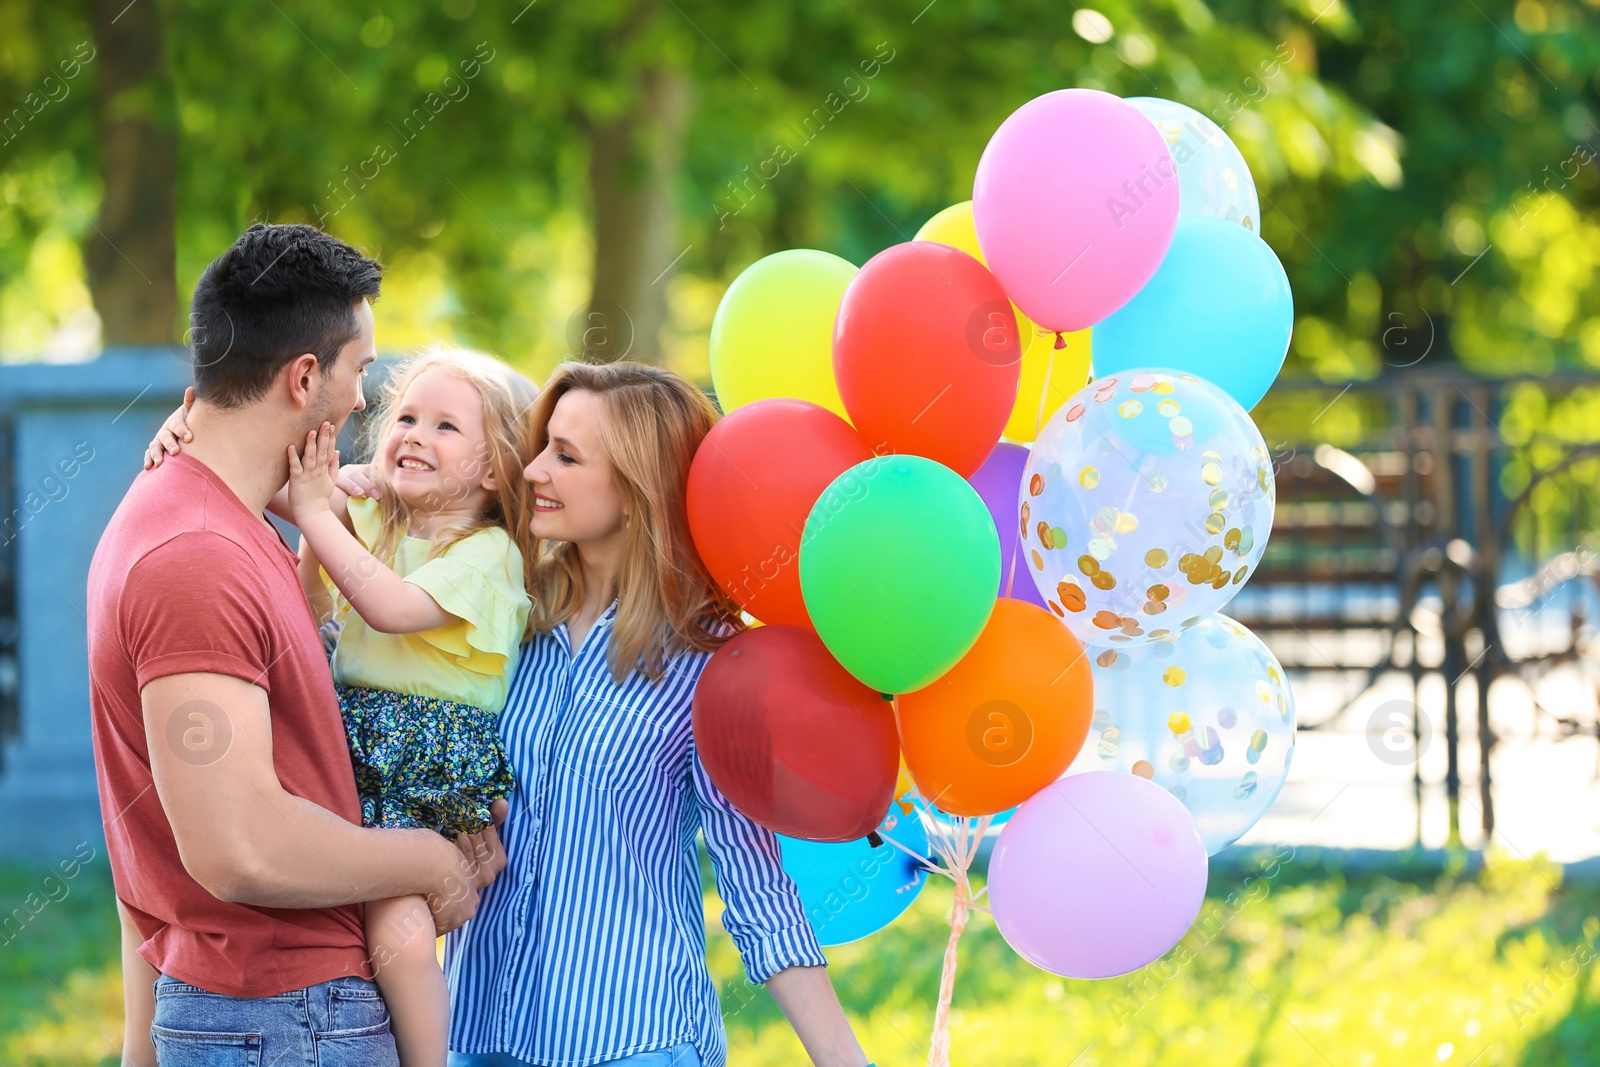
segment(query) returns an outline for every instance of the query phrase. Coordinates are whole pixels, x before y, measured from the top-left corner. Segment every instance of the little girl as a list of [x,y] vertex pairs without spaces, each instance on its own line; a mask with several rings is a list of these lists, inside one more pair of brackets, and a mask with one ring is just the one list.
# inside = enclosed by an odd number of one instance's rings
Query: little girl
[[[290,480],[270,507],[301,529],[300,576],[318,623],[340,626],[331,665],[352,754],[364,825],[429,828],[451,837],[490,826],[490,804],[513,790],[513,778],[496,729],[532,609],[523,563],[533,553],[530,523],[534,497],[521,471],[532,456],[525,415],[537,395],[534,384],[490,356],[436,349],[397,367],[371,425],[372,461],[365,474],[378,485],[378,497],[349,497],[333,485],[339,459],[331,425],[307,434],[304,450],[289,447]],[[436,957],[433,918],[421,896],[371,902],[365,908],[367,942],[376,981],[388,1005],[402,1067],[444,1067],[450,996]],[[180,420],[170,422],[156,442],[175,452],[187,429]]]
[[[373,424],[372,472],[381,490],[378,499],[347,497],[332,485],[338,463],[331,426],[309,435],[303,458],[290,449],[289,504],[302,535],[301,578],[318,619],[343,622],[331,665],[351,747],[365,825],[430,828],[452,837],[489,826],[491,801],[510,795],[514,781],[496,729],[531,611],[522,562],[532,554],[530,525],[533,497],[521,470],[531,457],[524,415],[536,396],[532,383],[489,356],[437,350],[415,358],[395,371]],[[403,1067],[444,1067],[450,996],[436,958],[433,919],[421,896],[372,902],[366,908],[367,941],[376,979],[390,1012]],[[336,604],[324,575],[340,594]]]

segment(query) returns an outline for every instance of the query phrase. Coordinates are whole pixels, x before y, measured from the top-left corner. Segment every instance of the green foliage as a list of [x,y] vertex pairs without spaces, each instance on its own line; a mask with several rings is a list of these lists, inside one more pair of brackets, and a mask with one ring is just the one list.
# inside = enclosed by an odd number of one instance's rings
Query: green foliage
[[[675,189],[683,254],[668,277],[669,362],[703,379],[707,328],[721,289],[755,257],[786,247],[820,247],[859,262],[909,235],[934,211],[965,197],[988,134],[1028,97],[1069,85],[1179,99],[1214,117],[1240,145],[1263,192],[1263,233],[1289,268],[1299,312],[1290,371],[1331,380],[1370,376],[1421,354],[1495,374],[1600,364],[1600,158],[1600,27],[1594,0],[1518,0],[1514,7],[1375,0],[1103,0],[1099,10],[1042,0],[865,6],[841,0],[729,4],[706,0],[604,0],[578,5],[490,5],[471,0],[412,0],[377,8],[287,0],[266,6],[210,0],[149,0],[161,4],[181,123],[178,286],[186,292],[206,262],[252,219],[316,221],[382,255],[391,269],[379,320],[385,347],[400,350],[445,333],[543,368],[571,346],[568,320],[586,303],[592,250],[587,142],[592,130],[629,113],[651,68],[681,71],[692,87],[692,113]],[[91,222],[100,192],[89,63],[71,91],[0,148],[0,350],[37,353],[84,308],[80,246],[97,239]],[[81,4],[0,0],[0,106],[23,100],[90,30]],[[460,64],[492,53],[468,79]]]

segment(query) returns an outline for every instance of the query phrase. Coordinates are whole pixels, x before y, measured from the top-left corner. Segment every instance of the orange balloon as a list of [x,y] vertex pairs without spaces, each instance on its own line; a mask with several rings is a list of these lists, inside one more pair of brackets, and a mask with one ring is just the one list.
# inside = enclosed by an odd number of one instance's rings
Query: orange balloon
[[1060,777],[1078,754],[1088,733],[1093,705],[1093,687],[1089,661],[1082,645],[1066,627],[1047,611],[1024,601],[1001,598],[975,645],[951,670],[926,688],[898,696],[902,750],[920,794],[941,810],[958,817],[996,814],[1023,802]]

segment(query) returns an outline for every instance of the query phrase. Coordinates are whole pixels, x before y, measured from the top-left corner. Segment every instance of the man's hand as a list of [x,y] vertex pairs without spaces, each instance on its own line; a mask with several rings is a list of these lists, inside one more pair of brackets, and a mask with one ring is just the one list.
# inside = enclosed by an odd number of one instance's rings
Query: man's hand
[[319,430],[308,432],[303,458],[294,445],[288,446],[289,472],[288,490],[290,506],[295,516],[295,524],[304,528],[306,518],[313,514],[330,510],[330,501],[334,488],[334,477],[338,467],[338,451],[336,447],[336,434],[330,422],[323,422]]
[[475,874],[477,887],[481,889],[490,885],[506,865],[507,859],[498,832],[498,826],[504,822],[509,806],[505,799],[497,799],[491,805],[492,824],[476,834],[462,834],[457,837],[456,845]]
[[[458,835],[454,842],[459,854],[460,878],[454,878],[445,893],[429,896],[429,907],[433,911],[437,934],[442,935],[461,925],[475,913],[478,903],[478,891],[491,884],[506,864],[506,857],[498,833],[498,827],[504,820],[509,807],[506,800],[500,798],[491,804],[492,824],[479,833]],[[471,894],[463,892],[465,883],[470,883]]]
[[271,711],[265,689],[229,675],[192,673],[155,678],[140,690],[154,787],[172,830],[184,868],[201,887],[223,901],[286,909],[325,908],[398,896],[428,895],[440,932],[462,925],[478,908],[478,873],[456,845],[428,829],[366,829],[312,802],[283,790],[273,760]]
[[192,386],[186,388],[183,402],[165,421],[148,447],[144,455],[144,469],[158,468],[167,454],[177,454],[181,449],[181,442],[192,442],[193,434],[186,421],[187,413],[194,403],[195,392]]
[[442,881],[441,888],[426,895],[427,904],[433,916],[437,935],[442,935],[463,925],[476,913],[479,903],[479,888],[476,868],[457,846],[453,846],[444,837],[438,837],[439,842],[447,847],[441,853],[445,869],[450,872]]

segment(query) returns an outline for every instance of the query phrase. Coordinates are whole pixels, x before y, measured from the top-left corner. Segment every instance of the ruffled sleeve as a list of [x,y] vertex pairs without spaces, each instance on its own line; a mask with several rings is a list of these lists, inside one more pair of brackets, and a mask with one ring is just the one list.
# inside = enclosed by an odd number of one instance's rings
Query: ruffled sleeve
[[516,657],[531,607],[523,582],[523,560],[515,544],[502,529],[482,530],[452,545],[444,554],[422,564],[403,579],[427,591],[442,608],[459,620],[415,635],[452,657],[461,668],[485,675],[501,675]]

